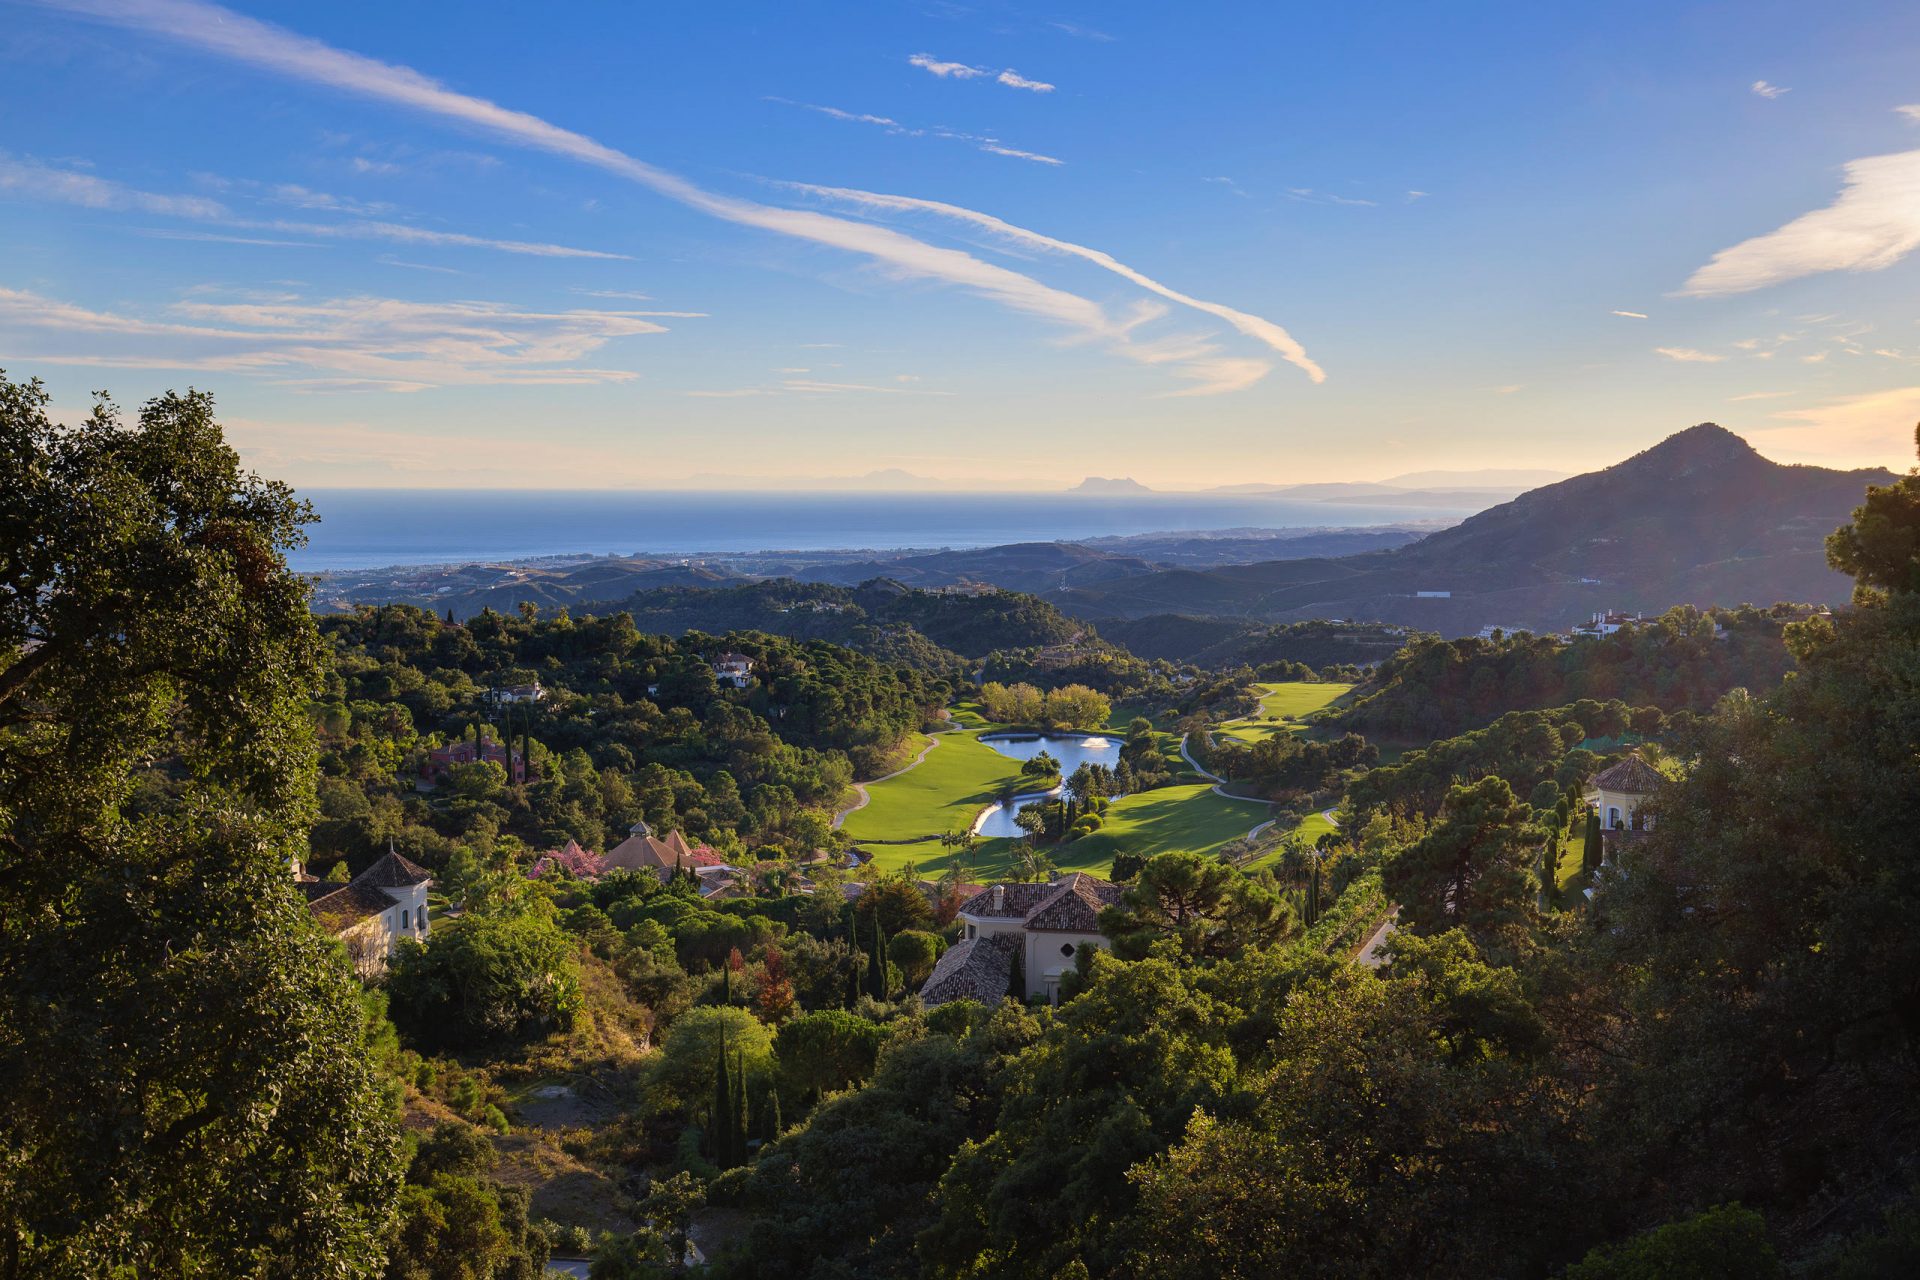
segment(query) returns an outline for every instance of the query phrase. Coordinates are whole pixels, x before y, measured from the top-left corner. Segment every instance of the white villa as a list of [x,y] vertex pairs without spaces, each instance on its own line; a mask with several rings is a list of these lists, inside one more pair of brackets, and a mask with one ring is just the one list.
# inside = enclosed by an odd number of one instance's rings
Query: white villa
[[921,991],[922,1003],[931,1006],[957,999],[974,999],[990,1005],[1009,995],[1016,958],[1023,978],[1026,998],[1057,1002],[1060,979],[1074,966],[1078,947],[1086,943],[1108,949],[1109,941],[1098,929],[1099,910],[1119,902],[1121,887],[1081,873],[1071,873],[1044,884],[994,884],[975,893],[960,906],[956,917],[964,927],[963,939],[943,954]]
[[717,682],[742,690],[751,682],[754,664],[750,657],[736,652],[720,654],[712,665]]
[[390,849],[386,855],[344,884],[318,880],[296,864],[295,877],[306,897],[311,915],[344,944],[357,972],[366,979],[383,973],[403,937],[425,942],[429,932],[427,894],[432,880],[428,872]]

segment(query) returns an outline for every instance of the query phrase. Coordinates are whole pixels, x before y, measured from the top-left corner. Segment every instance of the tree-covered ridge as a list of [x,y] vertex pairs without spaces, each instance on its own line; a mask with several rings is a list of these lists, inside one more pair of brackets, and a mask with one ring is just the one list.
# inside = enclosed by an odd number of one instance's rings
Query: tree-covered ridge
[[[836,645],[753,633],[667,637],[642,633],[625,614],[597,617],[481,614],[461,625],[409,606],[389,606],[321,619],[321,635],[332,647],[333,672],[312,713],[321,730],[323,820],[313,836],[316,856],[346,855],[357,867],[396,837],[403,853],[439,868],[461,843],[487,853],[503,835],[540,849],[575,840],[588,849],[609,849],[637,821],[733,852],[748,844],[807,850],[825,842],[827,817],[853,779],[882,769],[905,736],[925,724],[948,698],[947,684]],[[531,776],[515,786],[498,766],[458,766],[440,795],[422,796],[412,786],[431,744],[484,736],[523,751]],[[712,663],[733,652],[754,663],[748,687],[736,689],[716,678]],[[538,680],[545,694],[538,703],[500,704],[489,693]]]
[[1486,723],[1504,712],[1562,706],[1585,699],[1625,702],[1670,711],[1704,711],[1731,688],[1770,689],[1792,665],[1782,630],[1807,609],[1786,606],[1700,610],[1686,605],[1604,636],[1577,639],[1521,632],[1489,639],[1418,637],[1376,669],[1369,688],[1330,718],[1333,725],[1379,739],[1407,742],[1447,737]]

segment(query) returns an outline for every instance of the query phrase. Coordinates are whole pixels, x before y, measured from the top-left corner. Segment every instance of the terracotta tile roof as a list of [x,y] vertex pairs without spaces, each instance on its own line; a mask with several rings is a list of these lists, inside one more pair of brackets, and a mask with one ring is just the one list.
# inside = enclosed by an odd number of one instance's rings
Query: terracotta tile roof
[[971,999],[993,1006],[1009,994],[1013,960],[1020,943],[1017,934],[997,934],[963,940],[947,950],[940,958],[920,993],[923,1005],[933,1006],[959,999]]
[[333,892],[311,899],[308,904],[311,914],[322,924],[336,933],[393,908],[396,902],[382,888],[357,878],[345,885],[333,887]]
[[1646,794],[1658,789],[1667,780],[1637,755],[1629,756],[1594,775],[1591,781],[1592,787],[1631,794]]
[[428,871],[391,850],[353,879],[357,882],[362,881],[380,887],[409,887],[428,882],[432,877]]
[[1097,932],[1097,918],[1102,908],[1118,903],[1122,892],[1118,886],[1081,873],[1074,873],[1060,880],[1058,892],[1029,912],[1025,922],[1028,930],[1087,932]]
[[1020,919],[1028,929],[1050,931],[1097,932],[1097,915],[1103,907],[1119,902],[1121,888],[1083,873],[1072,873],[1046,884],[1009,884],[989,886],[963,901],[958,912],[978,918]]

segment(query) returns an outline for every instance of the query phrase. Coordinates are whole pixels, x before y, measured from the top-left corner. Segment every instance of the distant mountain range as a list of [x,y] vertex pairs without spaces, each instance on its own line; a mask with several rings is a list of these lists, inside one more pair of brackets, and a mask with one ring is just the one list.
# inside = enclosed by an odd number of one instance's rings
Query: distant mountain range
[[1887,470],[1841,471],[1773,463],[1720,426],[1702,423],[1610,468],[1537,488],[1400,549],[1331,558],[1300,558],[1195,570],[1182,568],[1048,593],[1066,611],[1095,620],[1179,614],[1281,621],[1336,617],[1387,621],[1458,635],[1489,625],[1535,629],[1564,627],[1601,608],[1658,611],[1674,604],[1771,603],[1780,600],[1839,603],[1849,597],[1850,582],[1825,566],[1823,539],[1860,503],[1866,485],[1893,482]]
[[[845,588],[884,583],[886,592],[983,584],[1032,595],[1153,655],[1239,661],[1262,624],[1332,618],[1392,623],[1458,636],[1487,626],[1557,630],[1604,609],[1655,612],[1679,603],[1843,602],[1851,584],[1824,564],[1824,539],[1860,503],[1866,485],[1894,482],[1887,470],[1841,471],[1775,464],[1724,428],[1702,423],[1610,468],[1535,488],[1453,524],[1156,534],[939,551],[809,553],[763,552],[684,563],[642,556],[328,574],[318,580],[315,605],[322,610],[401,600],[466,618],[486,607],[509,612],[523,601],[581,611],[627,606],[649,614],[643,627],[750,625],[783,631],[766,620],[797,604],[807,616],[787,621],[800,634],[906,623],[907,605],[874,608],[879,596],[808,595],[808,585]],[[1345,490],[1349,502],[1412,491],[1381,486],[1304,486],[1312,491]],[[1498,480],[1525,473],[1409,473],[1401,481]],[[942,647],[970,657],[977,646],[934,628],[917,628]],[[784,579],[800,596],[735,589]],[[860,618],[813,616],[832,604],[857,605]],[[955,605],[955,619],[1000,611]]]

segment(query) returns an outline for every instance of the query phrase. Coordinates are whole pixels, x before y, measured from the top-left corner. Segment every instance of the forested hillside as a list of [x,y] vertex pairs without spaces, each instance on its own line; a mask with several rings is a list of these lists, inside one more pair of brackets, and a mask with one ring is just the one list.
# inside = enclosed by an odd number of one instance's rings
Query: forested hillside
[[[346,857],[357,870],[393,841],[408,857],[436,869],[462,844],[487,855],[501,836],[543,849],[574,839],[591,850],[611,847],[636,820],[729,851],[764,842],[809,851],[825,840],[826,816],[853,780],[883,768],[905,735],[926,723],[947,699],[947,684],[823,641],[799,641],[753,632],[671,638],[643,633],[626,614],[578,619],[483,613],[459,625],[406,605],[322,618],[319,631],[332,648],[333,673],[312,714],[320,732],[322,820],[313,833],[316,858]],[[511,785],[499,765],[457,770],[445,795],[421,796],[410,787],[429,745],[482,735],[523,748],[532,774],[526,785]],[[745,654],[756,664],[751,686],[736,691],[717,682],[710,663],[727,651]],[[537,704],[495,705],[488,692],[538,679],[546,694]]]
[[1671,711],[1704,711],[1731,688],[1766,689],[1776,685],[1793,663],[1783,637],[1786,626],[1812,610],[1791,606],[1701,610],[1683,606],[1601,637],[1579,638],[1521,633],[1487,639],[1420,637],[1378,667],[1352,702],[1329,716],[1329,725],[1394,742],[1423,742],[1460,733],[1510,711],[1563,706],[1581,700],[1614,700]]

